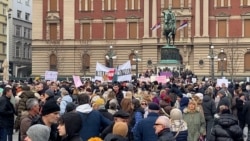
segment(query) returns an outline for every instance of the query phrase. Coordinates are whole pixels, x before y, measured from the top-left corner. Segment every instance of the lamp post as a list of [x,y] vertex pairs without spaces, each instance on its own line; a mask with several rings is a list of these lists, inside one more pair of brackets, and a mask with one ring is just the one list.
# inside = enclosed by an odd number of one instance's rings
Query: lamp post
[[135,55],[133,59],[134,62],[135,60],[136,64],[136,77],[135,77],[137,80],[138,76],[138,62],[142,60],[139,58],[138,51],[135,51]]
[[117,57],[114,52],[113,50],[113,46],[110,46],[109,50],[105,57],[106,57],[107,60],[109,60],[109,67],[112,68],[113,68],[113,59],[116,59]]
[[214,59],[218,58],[217,57],[214,53],[214,47],[211,43],[210,46],[209,50],[210,48],[209,56],[208,54],[207,58],[211,59],[211,73],[212,81],[214,81]]
[[[223,55],[219,57],[218,60],[220,62],[221,72],[221,77],[223,78],[224,65],[224,61],[226,61],[226,59]],[[222,47],[220,52],[222,53],[220,54],[224,54],[224,50]]]

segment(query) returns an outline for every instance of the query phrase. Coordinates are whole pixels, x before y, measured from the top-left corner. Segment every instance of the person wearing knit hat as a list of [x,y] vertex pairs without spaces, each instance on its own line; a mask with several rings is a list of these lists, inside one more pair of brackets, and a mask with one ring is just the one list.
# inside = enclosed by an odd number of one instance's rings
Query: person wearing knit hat
[[126,123],[122,122],[116,122],[113,127],[113,129],[112,134],[108,134],[105,138],[104,140],[107,141],[128,141],[128,138],[127,140],[126,136],[128,132],[128,125]]
[[188,133],[187,123],[183,120],[182,111],[179,109],[175,108],[171,110],[170,115],[171,123],[171,127],[170,129],[171,131],[174,135],[176,139],[176,141],[187,141]]
[[39,124],[37,124],[32,126],[28,129],[27,133],[27,137],[23,140],[26,141],[47,141],[49,140],[49,136],[48,136],[50,133],[50,128],[47,126]]
[[72,112],[68,113],[66,113],[61,116],[59,120],[59,124],[57,128],[59,133],[59,135],[63,137],[62,141],[82,141],[82,140],[79,134],[80,131],[82,126],[82,121],[81,117],[78,113]]
[[56,101],[48,101],[43,105],[41,113],[42,117],[43,116],[56,112],[60,111],[60,107],[57,105]]

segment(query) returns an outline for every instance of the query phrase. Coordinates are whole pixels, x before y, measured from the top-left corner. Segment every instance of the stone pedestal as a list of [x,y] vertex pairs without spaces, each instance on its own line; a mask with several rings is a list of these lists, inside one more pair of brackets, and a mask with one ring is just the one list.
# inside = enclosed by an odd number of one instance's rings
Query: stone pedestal
[[159,63],[163,65],[170,66],[179,66],[180,64],[180,58],[179,49],[178,49],[173,45],[166,45],[162,47],[161,50],[161,59]]

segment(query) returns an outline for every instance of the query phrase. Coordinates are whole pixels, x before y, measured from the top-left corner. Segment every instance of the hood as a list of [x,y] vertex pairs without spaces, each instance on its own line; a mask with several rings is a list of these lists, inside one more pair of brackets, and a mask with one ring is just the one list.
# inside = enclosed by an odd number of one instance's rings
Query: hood
[[212,98],[208,95],[205,95],[203,99],[203,102],[209,102],[211,99]]
[[30,98],[35,98],[34,92],[30,91],[23,91],[21,95],[18,97],[23,98],[25,97]]
[[107,135],[104,140],[107,141],[129,141],[127,139],[121,136],[112,134],[111,133]]
[[67,135],[68,135],[67,138],[69,138],[69,139],[73,137],[74,136],[79,135],[79,133],[81,129],[81,123],[82,123],[80,115],[74,112],[70,112],[68,113],[67,113],[63,115],[61,116],[63,117],[61,117],[64,122]]
[[83,113],[89,113],[93,110],[91,106],[88,104],[84,104],[79,106],[76,108],[76,111]]
[[218,120],[218,124],[221,125],[221,126],[226,128],[236,124],[238,124],[238,120],[231,114],[221,114]]
[[187,106],[189,102],[189,98],[185,97],[183,97],[180,102],[180,106],[183,107],[183,106]]
[[68,95],[62,97],[62,101],[65,101],[69,103],[70,102],[72,102],[72,98]]

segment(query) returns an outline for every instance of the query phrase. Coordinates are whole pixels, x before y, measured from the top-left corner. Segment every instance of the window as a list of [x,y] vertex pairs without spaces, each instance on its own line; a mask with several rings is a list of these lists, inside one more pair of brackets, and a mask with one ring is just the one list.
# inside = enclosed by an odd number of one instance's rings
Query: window
[[164,0],[164,8],[169,8],[169,0]]
[[57,11],[57,0],[50,0],[50,4],[49,2],[50,6],[50,11]]
[[5,5],[3,5],[3,15],[6,15],[7,10],[7,6]]
[[104,10],[115,10],[115,0],[104,0]]
[[[227,69],[227,60],[222,61],[218,61],[218,71],[226,71]],[[227,57],[225,53],[219,53],[218,58],[223,59],[225,58],[226,59]]]
[[6,34],[7,26],[6,24],[3,24],[2,29],[3,27],[2,32],[4,34]]
[[105,28],[106,28],[105,33],[105,39],[113,39],[113,23],[106,23]]
[[228,7],[229,5],[229,1],[227,0],[217,0],[216,5],[217,3],[217,7]]
[[243,6],[248,6],[248,0],[243,0]]
[[82,70],[85,71],[90,69],[90,56],[87,54],[83,54],[82,59]]
[[189,7],[188,1],[190,0],[184,0],[184,7],[187,8]]
[[135,22],[130,22],[129,25],[129,38],[132,39],[136,39],[137,37],[137,23]]
[[26,0],[25,2],[26,6],[30,6],[30,0]]
[[30,59],[31,59],[31,52],[32,54],[31,50],[32,52],[30,45],[28,45],[27,54],[27,58]]
[[28,29],[24,27],[24,32],[23,36],[25,39],[27,35],[27,31]]
[[172,7],[175,8],[180,8],[180,0],[173,0],[172,3]]
[[23,52],[23,58],[26,58],[26,56],[27,44],[25,42]]
[[57,40],[57,24],[55,23],[51,23],[50,26],[50,30],[49,28],[50,32],[50,39],[53,40]]
[[18,42],[16,44],[15,52],[15,56],[16,58],[20,57],[20,50],[21,44],[22,43]]
[[17,25],[16,26],[16,30],[15,35],[19,37],[21,37],[21,26]]
[[27,29],[27,38],[30,39],[31,39],[31,29]]
[[90,24],[88,23],[83,23],[82,26],[82,39],[85,40],[89,40],[90,38]]
[[50,70],[52,71],[56,71],[57,69],[57,56],[55,54],[51,54],[50,57]]
[[6,51],[6,47],[7,47],[6,43],[3,43],[3,53],[6,54],[7,52]]
[[226,20],[218,20],[218,37],[226,37],[227,35],[227,27]]
[[81,0],[81,10],[84,11],[90,11],[91,9],[91,0]]
[[244,37],[250,37],[250,19],[245,19],[244,22]]
[[137,0],[127,0],[128,10],[138,10],[139,8],[139,2],[141,1]]
[[25,20],[29,21],[30,15],[29,13],[25,13]]
[[[180,31],[177,31],[175,37],[176,42],[177,41],[180,40]],[[176,23],[176,27],[180,27],[180,20],[177,20]],[[187,28],[186,26],[185,28]]]
[[21,13],[23,13],[19,10],[17,10],[17,18],[21,18]]
[[244,57],[244,65],[245,71],[250,71],[250,60],[249,62],[250,56],[250,52],[247,52]]

